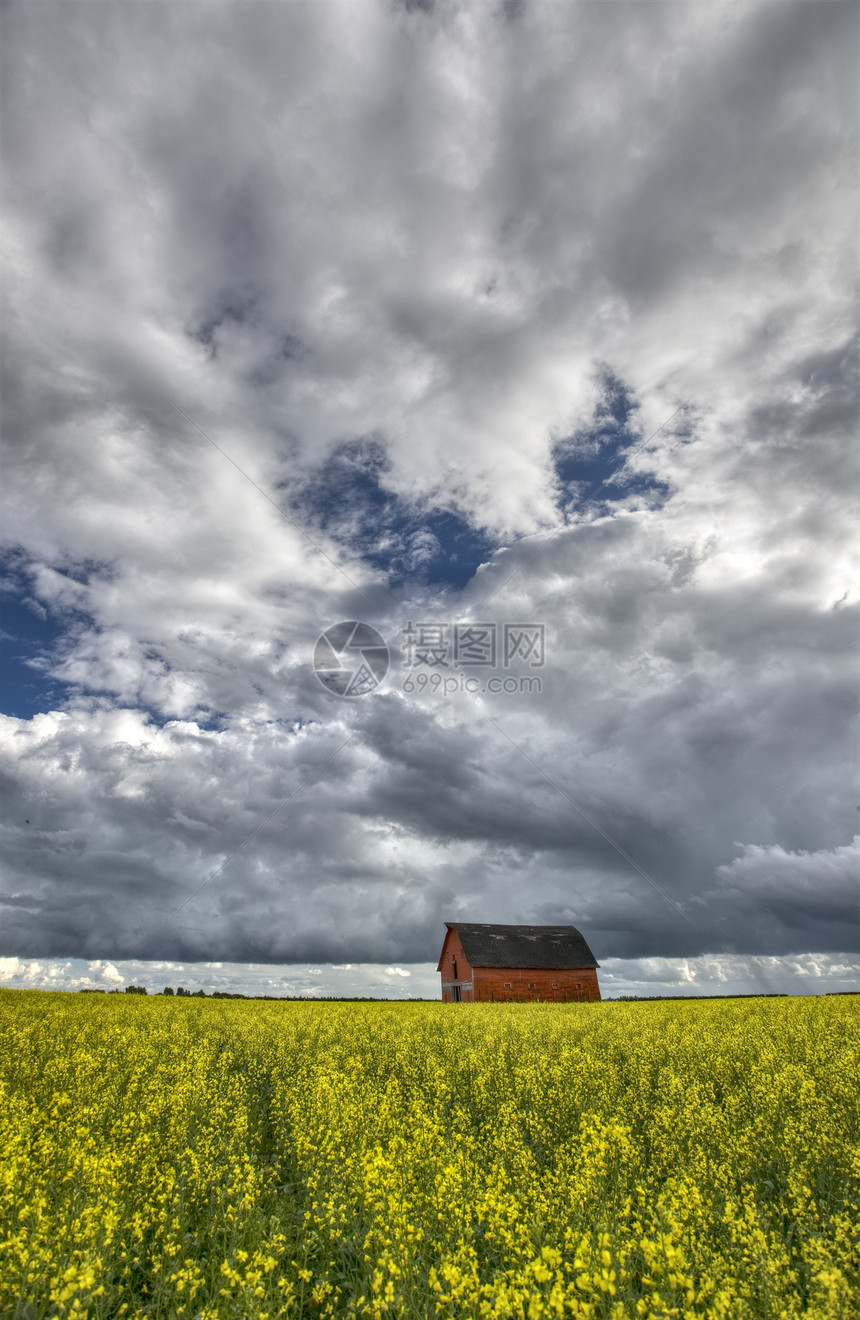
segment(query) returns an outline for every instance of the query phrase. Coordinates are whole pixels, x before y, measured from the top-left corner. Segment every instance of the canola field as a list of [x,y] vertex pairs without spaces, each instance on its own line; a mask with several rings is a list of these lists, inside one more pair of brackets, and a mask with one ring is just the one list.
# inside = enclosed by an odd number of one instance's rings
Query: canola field
[[300,1317],[594,1317],[808,1317],[825,1320],[859,1315],[858,1000],[843,998],[575,1005],[493,1005],[272,1003],[0,991],[3,1084],[0,1314],[19,1320],[64,1317],[251,1318]]

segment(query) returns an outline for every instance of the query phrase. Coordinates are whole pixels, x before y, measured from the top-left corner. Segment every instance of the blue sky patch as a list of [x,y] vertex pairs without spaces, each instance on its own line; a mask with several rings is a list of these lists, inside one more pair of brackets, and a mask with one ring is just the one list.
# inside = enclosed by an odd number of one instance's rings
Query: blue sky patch
[[384,488],[383,482],[389,463],[382,443],[369,439],[348,442],[340,446],[302,489],[296,503],[303,517],[361,556],[375,568],[388,574],[392,587],[408,581],[463,588],[497,547],[497,543],[453,510],[440,508],[420,509]]
[[607,367],[600,372],[603,392],[590,425],[559,441],[554,447],[553,458],[559,492],[558,504],[563,513],[570,513],[592,502],[616,501],[632,494],[665,490],[664,485],[649,474],[637,473],[628,468],[619,473],[628,455],[642,440],[636,429],[636,416],[639,406],[628,387]]
[[49,670],[57,646],[66,633],[65,624],[60,622],[13,577],[5,577],[0,598],[0,710],[7,715],[27,720],[35,714],[60,707],[66,700],[68,685],[50,675]]

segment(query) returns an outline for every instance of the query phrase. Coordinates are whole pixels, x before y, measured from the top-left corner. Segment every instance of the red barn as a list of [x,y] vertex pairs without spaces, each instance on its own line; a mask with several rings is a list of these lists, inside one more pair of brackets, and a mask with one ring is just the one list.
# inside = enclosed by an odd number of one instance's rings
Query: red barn
[[446,922],[447,931],[437,969],[441,974],[443,1002],[517,1002],[540,1001],[563,1002],[601,1000],[596,971],[598,964],[581,933],[574,926],[520,926]]

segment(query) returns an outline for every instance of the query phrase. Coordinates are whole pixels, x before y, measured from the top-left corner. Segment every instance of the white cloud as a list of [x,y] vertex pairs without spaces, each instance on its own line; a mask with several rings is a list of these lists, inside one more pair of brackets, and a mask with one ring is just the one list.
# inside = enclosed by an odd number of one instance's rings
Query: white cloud
[[[441,998],[434,964],[397,968],[366,964],[346,968],[329,965],[307,970],[294,965],[217,964],[124,960],[117,966],[97,961],[5,958],[0,959],[0,985],[9,988],[78,991],[88,989],[110,991],[130,985],[145,986],[150,994],[160,993],[166,985],[195,992],[202,988],[208,996],[216,992],[278,997],[324,998],[328,996],[348,998]],[[407,990],[403,983],[406,978],[412,982]],[[312,983],[308,977],[321,978]]]
[[757,845],[743,845],[741,856],[718,868],[718,875],[728,885],[744,889],[764,885],[786,885],[799,884],[804,889],[817,882],[824,883],[831,878],[843,880],[860,891],[860,835],[856,835],[850,844],[829,850],[807,851],[788,851],[778,845],[764,847]]
[[601,967],[599,975],[602,992],[605,998],[618,998],[622,996],[784,994],[796,995],[838,993],[860,990],[860,961],[856,955],[802,955],[792,957],[742,956],[723,955],[681,959],[651,958],[630,960],[608,959]]
[[[440,1000],[440,981],[434,963],[412,964],[406,969],[367,964],[344,968],[327,965],[317,970],[322,980],[311,985],[302,969],[292,965],[195,964],[125,961],[115,967],[79,960],[34,960],[7,958],[0,960],[0,987],[72,991],[97,988],[108,991],[130,985],[144,985],[151,994],[160,993],[166,985],[195,990],[281,997],[408,998]],[[605,959],[598,973],[604,999],[616,999],[626,996],[716,995],[786,993],[797,995],[836,993],[855,990],[860,986],[860,962],[856,954],[806,954],[789,957],[710,955],[688,958]]]

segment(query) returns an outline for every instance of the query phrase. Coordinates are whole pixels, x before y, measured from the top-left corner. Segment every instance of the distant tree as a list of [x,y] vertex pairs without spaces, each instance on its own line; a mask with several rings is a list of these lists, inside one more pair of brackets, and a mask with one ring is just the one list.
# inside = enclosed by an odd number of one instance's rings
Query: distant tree
[[176,995],[179,997],[184,997],[189,993],[181,986],[179,986],[176,991]]
[[126,994],[138,994],[145,995],[148,993],[146,987],[140,986],[128,986],[124,988]]
[[163,991],[163,995],[172,996],[174,995],[174,991],[172,987],[166,986]]
[[196,992],[196,996],[194,997],[206,997],[206,995],[205,991],[201,988]]

